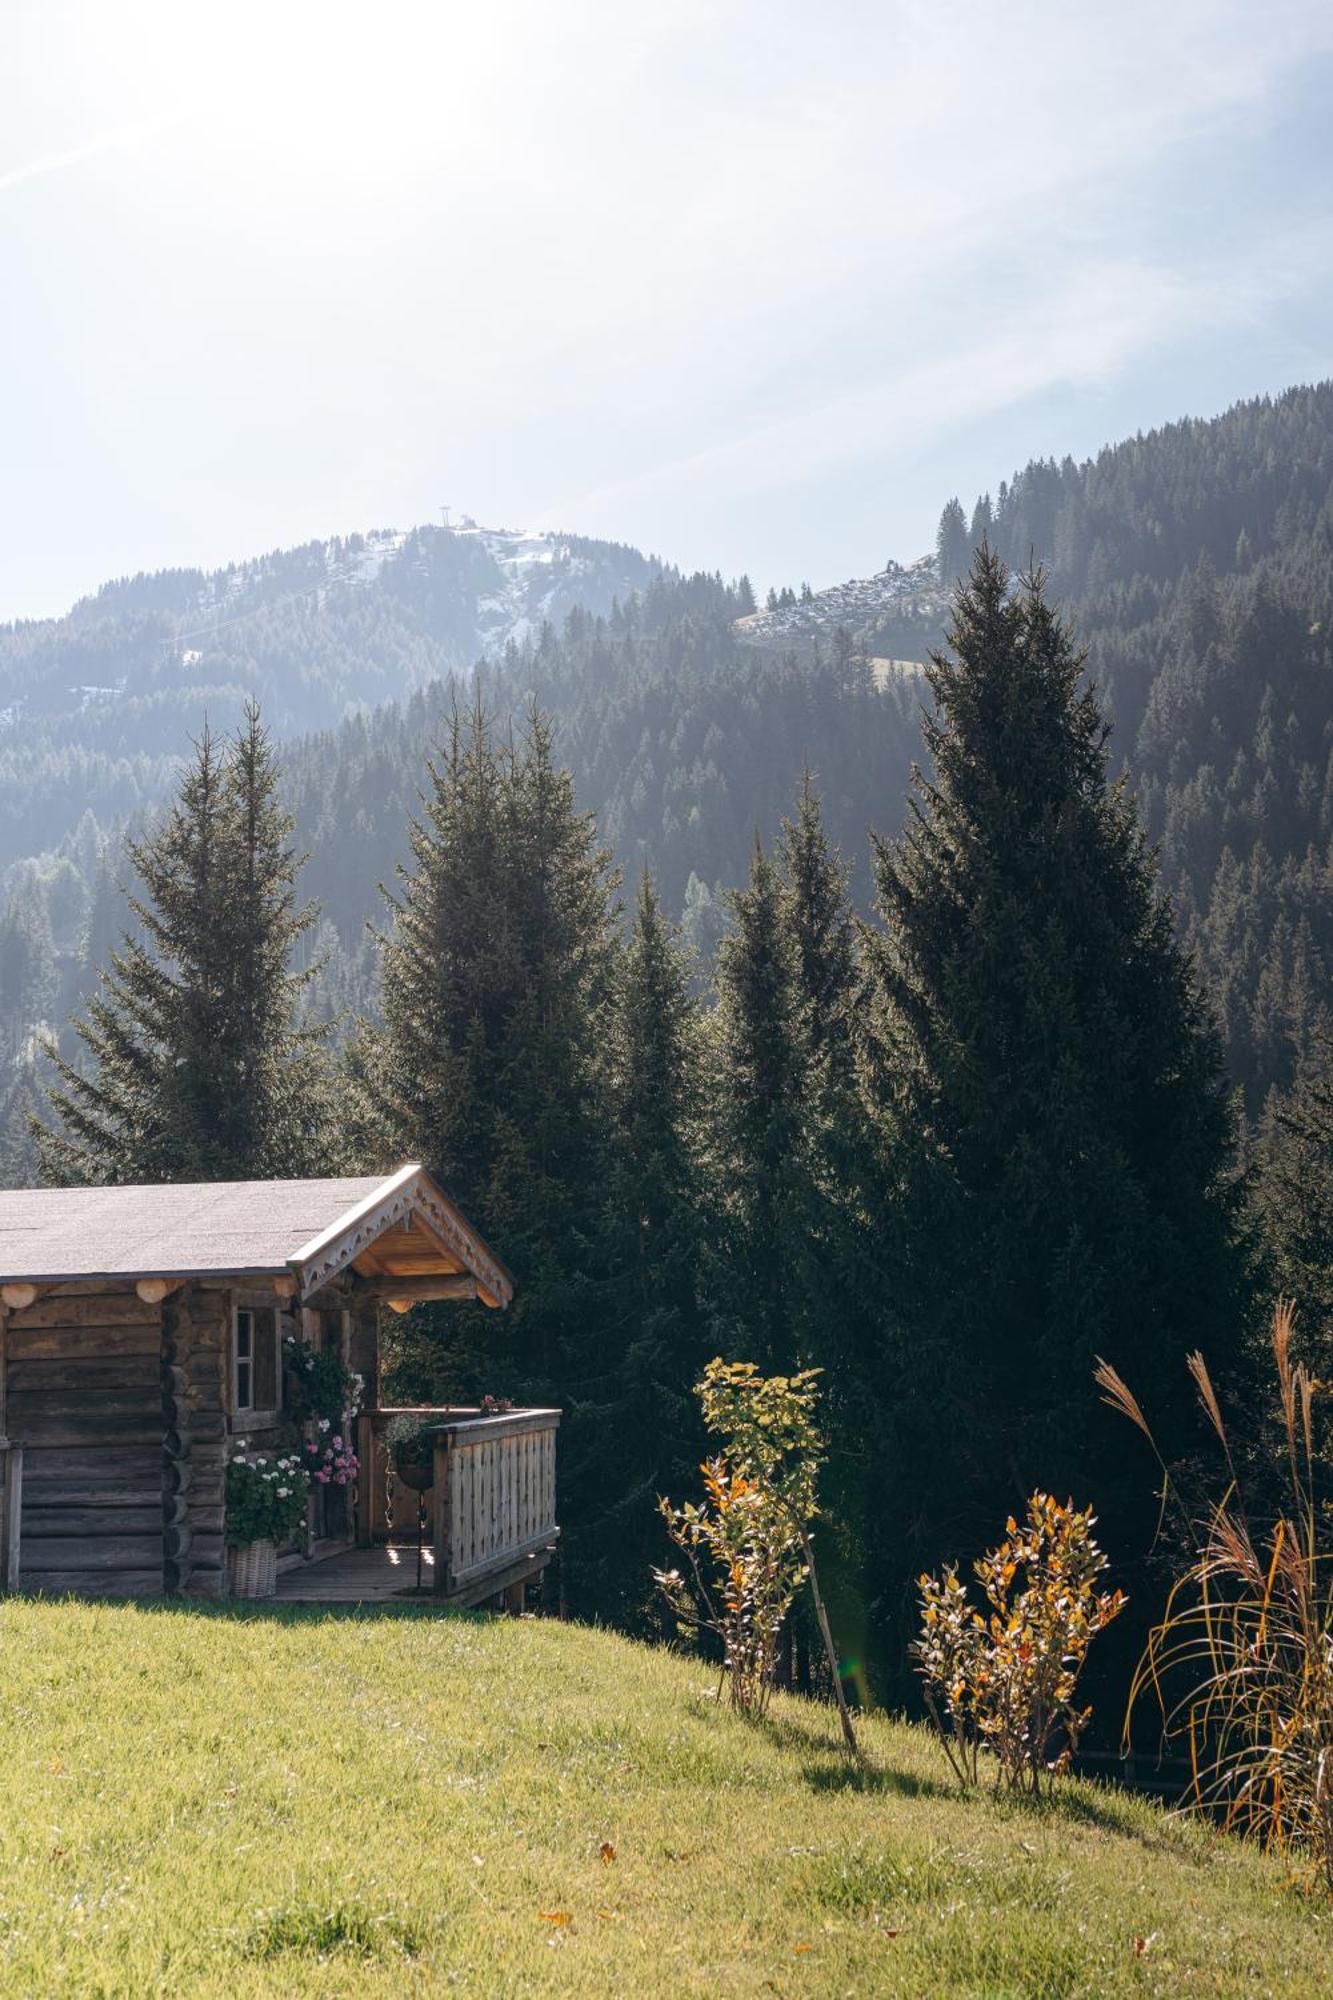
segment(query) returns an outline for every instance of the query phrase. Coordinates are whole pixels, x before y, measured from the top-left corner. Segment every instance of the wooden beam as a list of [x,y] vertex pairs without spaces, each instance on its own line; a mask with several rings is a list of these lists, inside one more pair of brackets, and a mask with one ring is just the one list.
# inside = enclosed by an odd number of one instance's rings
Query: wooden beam
[[388,1303],[394,1310],[404,1310],[410,1304],[438,1301],[474,1301],[478,1296],[478,1287],[475,1279],[465,1274],[457,1275],[442,1274],[433,1277],[385,1276],[366,1281],[363,1294]]
[[298,1289],[298,1280],[293,1276],[278,1276],[274,1281],[274,1290],[279,1299],[289,1300],[295,1297]]
[[18,1282],[0,1286],[0,1300],[7,1309],[21,1311],[31,1306],[50,1287],[26,1282]]
[[172,1293],[180,1288],[186,1281],[182,1279],[158,1278],[139,1279],[134,1287],[138,1298],[146,1305],[159,1305]]

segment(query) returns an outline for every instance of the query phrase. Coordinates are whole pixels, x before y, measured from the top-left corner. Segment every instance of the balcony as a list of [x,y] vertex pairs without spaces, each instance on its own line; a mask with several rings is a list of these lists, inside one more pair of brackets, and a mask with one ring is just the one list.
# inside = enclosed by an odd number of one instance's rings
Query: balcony
[[[560,1534],[555,1519],[555,1445],[560,1412],[554,1409],[523,1409],[489,1416],[474,1408],[412,1408],[362,1412],[357,1439],[361,1471],[355,1514],[355,1543],[285,1568],[278,1579],[278,1600],[297,1602],[358,1603],[429,1599],[463,1608],[489,1603],[523,1609],[527,1590],[549,1563]],[[434,1438],[433,1479],[423,1493],[396,1477],[383,1441],[389,1422],[402,1415],[431,1426]]]

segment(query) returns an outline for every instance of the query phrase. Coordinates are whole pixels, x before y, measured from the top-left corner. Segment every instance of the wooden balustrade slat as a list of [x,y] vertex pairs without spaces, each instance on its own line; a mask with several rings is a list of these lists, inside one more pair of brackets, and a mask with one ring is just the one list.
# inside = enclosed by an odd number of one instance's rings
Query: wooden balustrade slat
[[558,1533],[554,1509],[554,1438],[559,1412],[520,1412],[494,1419],[472,1417],[442,1422],[437,1432],[437,1479],[441,1485],[435,1508],[436,1588],[448,1595],[470,1580],[473,1585],[488,1574],[512,1568],[514,1562],[550,1544]]

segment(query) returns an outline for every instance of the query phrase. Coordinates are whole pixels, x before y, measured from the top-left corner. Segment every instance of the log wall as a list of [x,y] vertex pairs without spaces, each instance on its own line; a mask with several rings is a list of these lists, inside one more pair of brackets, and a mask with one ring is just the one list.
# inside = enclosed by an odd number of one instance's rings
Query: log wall
[[231,1305],[230,1291],[191,1285],[169,1296],[162,1309],[161,1382],[161,1509],[163,1521],[163,1584],[169,1592],[216,1599],[227,1594],[224,1533],[227,1424],[225,1397]]
[[135,1596],[159,1595],[163,1588],[164,1525],[163,1521],[162,1308],[143,1304],[129,1286],[103,1292],[39,1298],[31,1307],[10,1313],[6,1330],[6,1421],[10,1436],[24,1446],[20,1582],[22,1589]]

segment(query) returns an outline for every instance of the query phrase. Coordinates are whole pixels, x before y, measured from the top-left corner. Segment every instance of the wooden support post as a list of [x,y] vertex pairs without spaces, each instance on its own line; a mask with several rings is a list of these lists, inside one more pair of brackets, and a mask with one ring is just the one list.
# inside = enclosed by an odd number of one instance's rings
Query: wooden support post
[[16,1590],[19,1586],[21,1562],[21,1524],[23,1449],[21,1445],[0,1441],[0,1593]]
[[508,1612],[519,1615],[523,1614],[526,1608],[526,1582],[521,1581],[507,1586],[503,1597],[504,1607]]
[[355,1538],[358,1547],[369,1548],[373,1542],[373,1456],[375,1448],[372,1419],[369,1412],[363,1410],[357,1418],[356,1449],[359,1466],[356,1489],[355,1514]]
[[436,1433],[434,1459],[433,1508],[434,1590],[437,1595],[447,1595],[450,1588],[451,1564],[451,1500],[450,1491],[451,1463],[450,1440],[447,1432]]

